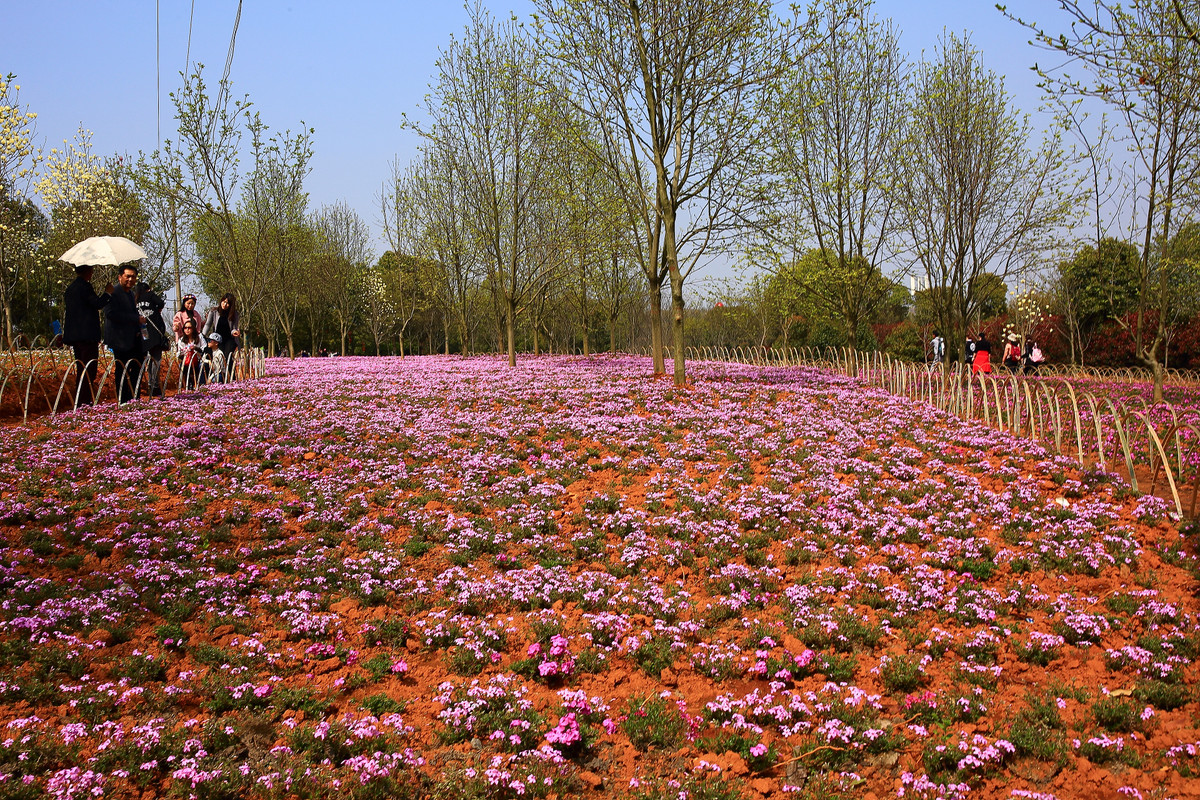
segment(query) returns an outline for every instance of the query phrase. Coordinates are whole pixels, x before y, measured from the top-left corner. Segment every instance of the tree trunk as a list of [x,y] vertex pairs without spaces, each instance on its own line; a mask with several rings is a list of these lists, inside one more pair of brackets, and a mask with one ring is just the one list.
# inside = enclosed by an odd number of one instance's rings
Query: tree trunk
[[653,357],[653,370],[655,375],[665,374],[665,364],[663,351],[661,295],[662,291],[661,280],[656,279],[650,286],[650,311],[651,333],[651,349]]
[[674,381],[676,386],[683,386],[686,381],[686,375],[684,357],[684,322],[683,279],[677,268],[673,267],[671,271],[672,317],[672,333],[674,372]]
[[12,348],[13,344],[13,332],[12,313],[10,305],[6,297],[3,304],[4,322],[4,332],[5,334],[4,343],[7,348]]
[[675,219],[673,213],[665,217],[664,255],[671,288],[672,312],[672,332],[674,372],[674,382],[676,386],[683,386],[686,381],[686,375],[684,357],[684,308],[683,289],[684,279],[679,269],[677,245],[675,238]]
[[505,320],[508,362],[510,367],[516,367],[515,342],[515,319],[516,307],[515,300],[511,298],[507,300],[507,307],[505,315]]

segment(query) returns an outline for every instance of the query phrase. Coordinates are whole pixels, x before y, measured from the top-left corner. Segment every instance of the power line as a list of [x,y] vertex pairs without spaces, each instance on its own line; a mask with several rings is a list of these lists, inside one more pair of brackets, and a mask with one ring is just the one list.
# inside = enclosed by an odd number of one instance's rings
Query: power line
[[157,137],[157,143],[162,142],[161,131],[161,38],[160,15],[160,0],[156,0],[156,107],[157,125],[156,129]]
[[190,71],[190,51],[194,18],[195,0],[192,0],[189,18],[188,38],[185,59],[185,63],[184,78],[187,79]]
[[237,33],[240,22],[240,18],[242,10],[242,0],[239,0],[232,33],[227,55],[227,58],[223,75],[222,80],[223,85],[227,84],[233,60]]
[[[231,70],[240,18],[242,10],[242,0],[239,0],[224,71],[218,90],[214,108],[221,108],[229,93],[229,75]],[[209,136],[217,123],[218,116],[214,114],[210,122]]]

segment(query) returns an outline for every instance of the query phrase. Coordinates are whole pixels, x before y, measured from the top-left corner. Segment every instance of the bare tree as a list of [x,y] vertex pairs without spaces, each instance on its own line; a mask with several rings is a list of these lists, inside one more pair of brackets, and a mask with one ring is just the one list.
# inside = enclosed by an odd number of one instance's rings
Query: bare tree
[[[821,24],[821,35],[805,58],[797,60],[770,95],[769,116],[777,123],[768,128],[765,180],[754,187],[765,212],[751,228],[759,245],[750,249],[756,264],[772,272],[788,271],[795,285],[812,296],[845,324],[847,340],[853,342],[860,322],[868,319],[890,294],[891,283],[882,277],[882,267],[896,245],[895,185],[899,175],[905,116],[906,67],[894,25],[871,16],[871,0],[820,0],[810,12]],[[819,270],[798,269],[805,251],[816,254]]]
[[777,23],[769,0],[534,0],[552,40],[546,43],[560,62],[580,109],[596,126],[600,139],[599,157],[620,190],[630,224],[640,230],[637,255],[648,282],[655,372],[665,372],[660,321],[662,284],[670,282],[675,383],[684,383],[684,282],[711,246],[723,236],[735,219],[730,186],[742,174],[762,122],[758,105],[767,83],[791,55],[802,32],[796,27]]
[[424,134],[436,144],[439,155],[452,157],[456,181],[461,179],[471,232],[503,319],[509,364],[515,365],[516,317],[547,281],[554,280],[562,259],[546,239],[553,227],[552,172],[560,162],[561,122],[564,118],[561,93],[546,89],[549,78],[539,56],[516,22],[497,23],[479,3],[474,4],[463,40],[456,39],[440,53],[438,81],[427,102],[433,124]]
[[300,279],[310,262],[314,245],[310,229],[306,225],[308,196],[303,187],[304,180],[310,171],[309,163],[312,155],[311,130],[303,130],[297,135],[287,132],[271,139],[246,187],[247,205],[263,232],[263,267],[268,275],[263,294],[270,308],[265,316],[277,323],[286,340],[289,358],[295,358],[294,332],[296,321],[307,295]]
[[921,62],[917,68],[903,161],[907,168],[898,188],[898,208],[913,256],[928,280],[928,295],[940,330],[952,341],[960,341],[969,320],[990,300],[989,286],[1036,262],[1049,247],[1057,227],[1068,219],[1076,198],[1062,158],[1057,131],[1051,131],[1038,151],[1031,151],[1027,144],[1035,137],[1028,119],[1017,112],[999,77],[984,68],[979,52],[966,40],[947,33],[932,62]]
[[427,157],[422,157],[405,169],[395,162],[389,183],[379,196],[385,237],[391,249],[399,258],[398,268],[389,275],[388,289],[395,315],[401,353],[403,357],[405,332],[420,304],[431,295],[447,310],[452,307],[446,292],[449,288],[448,275],[441,267],[441,257],[455,258],[454,247],[461,243],[440,234],[457,232],[453,224],[448,232],[439,225],[447,209],[439,207],[439,195],[446,191],[453,192],[453,186],[432,183],[429,178],[437,173]]
[[459,335],[461,352],[467,355],[478,320],[476,309],[480,279],[479,258],[473,243],[461,172],[455,170],[456,158],[440,149],[453,143],[430,140],[414,163],[406,171],[394,163],[390,184],[383,192],[383,223],[393,249],[405,252],[407,247],[415,255],[431,262],[428,293],[447,321],[453,319]]
[[322,207],[313,217],[312,224],[318,233],[317,274],[313,280],[320,289],[310,305],[310,323],[315,329],[317,316],[326,315],[337,320],[341,354],[346,352],[347,338],[360,314],[365,274],[373,258],[370,248],[370,230],[361,218],[344,203]]

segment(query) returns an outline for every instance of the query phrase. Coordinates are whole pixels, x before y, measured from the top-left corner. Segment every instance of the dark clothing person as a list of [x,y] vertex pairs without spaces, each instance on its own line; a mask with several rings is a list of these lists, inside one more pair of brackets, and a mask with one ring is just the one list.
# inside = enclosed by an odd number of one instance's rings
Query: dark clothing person
[[113,352],[115,363],[115,376],[119,403],[123,404],[136,398],[135,388],[138,384],[144,350],[141,332],[141,322],[134,293],[122,284],[114,289],[111,301],[105,309],[105,342]]
[[161,396],[160,369],[162,356],[168,344],[166,329],[162,314],[166,302],[152,290],[147,283],[138,283],[137,306],[140,316],[145,318],[147,337],[144,341],[147,355],[145,363],[147,392],[151,396]]
[[63,331],[63,342],[71,347],[74,355],[78,387],[76,392],[78,405],[92,405],[94,401],[93,387],[97,372],[101,331],[98,312],[111,301],[110,294],[97,294],[91,283],[92,269],[77,269],[77,277],[64,292],[65,317]]
[[221,337],[219,345],[220,350],[224,356],[223,363],[224,374],[221,380],[231,380],[234,361],[233,353],[239,347],[239,314],[236,308],[225,300],[232,296],[226,295],[218,306],[208,312],[202,332],[202,336],[208,341],[208,337],[215,333]]

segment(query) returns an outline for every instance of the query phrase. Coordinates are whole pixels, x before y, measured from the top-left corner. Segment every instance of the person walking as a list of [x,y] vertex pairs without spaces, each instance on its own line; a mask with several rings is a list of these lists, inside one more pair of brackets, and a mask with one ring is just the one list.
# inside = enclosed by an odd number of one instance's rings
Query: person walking
[[1006,338],[1006,342],[1003,353],[1003,363],[1005,367],[1011,373],[1015,374],[1020,370],[1021,364],[1021,349],[1019,343],[1019,337],[1013,333],[1009,333]]
[[991,359],[991,342],[987,337],[986,332],[981,331],[978,338],[975,342],[975,349],[974,358],[972,364],[972,370],[973,374],[986,373],[992,373]]
[[210,310],[206,316],[202,334],[207,341],[212,333],[220,334],[219,347],[224,356],[223,365],[225,372],[223,381],[232,380],[233,353],[239,347],[240,335],[239,323],[240,319],[236,304],[236,299],[232,293],[226,293],[220,300],[217,307]]
[[161,360],[168,343],[162,312],[166,303],[146,282],[138,282],[137,287],[137,304],[139,315],[146,320],[146,329],[147,337],[145,341],[146,356],[144,370],[149,396],[163,396],[160,372]]
[[98,312],[109,303],[114,290],[112,284],[107,284],[103,294],[97,294],[91,283],[94,272],[93,265],[82,265],[75,268],[76,278],[64,292],[65,315],[63,329],[63,342],[72,348],[78,385],[76,392],[76,406],[92,405],[94,401],[94,384],[98,369],[99,345],[102,338]]
[[136,398],[136,389],[142,364],[144,345],[142,326],[146,321],[138,312],[135,292],[138,270],[136,266],[127,264],[120,267],[117,288],[113,291],[111,300],[104,310],[106,320],[104,334],[104,340],[113,353],[115,361],[115,376],[119,403],[124,404]]
[[945,339],[941,335],[939,331],[935,329],[933,332],[933,337],[930,343],[931,351],[931,361],[928,370],[932,371],[942,365],[944,361],[945,351]]

